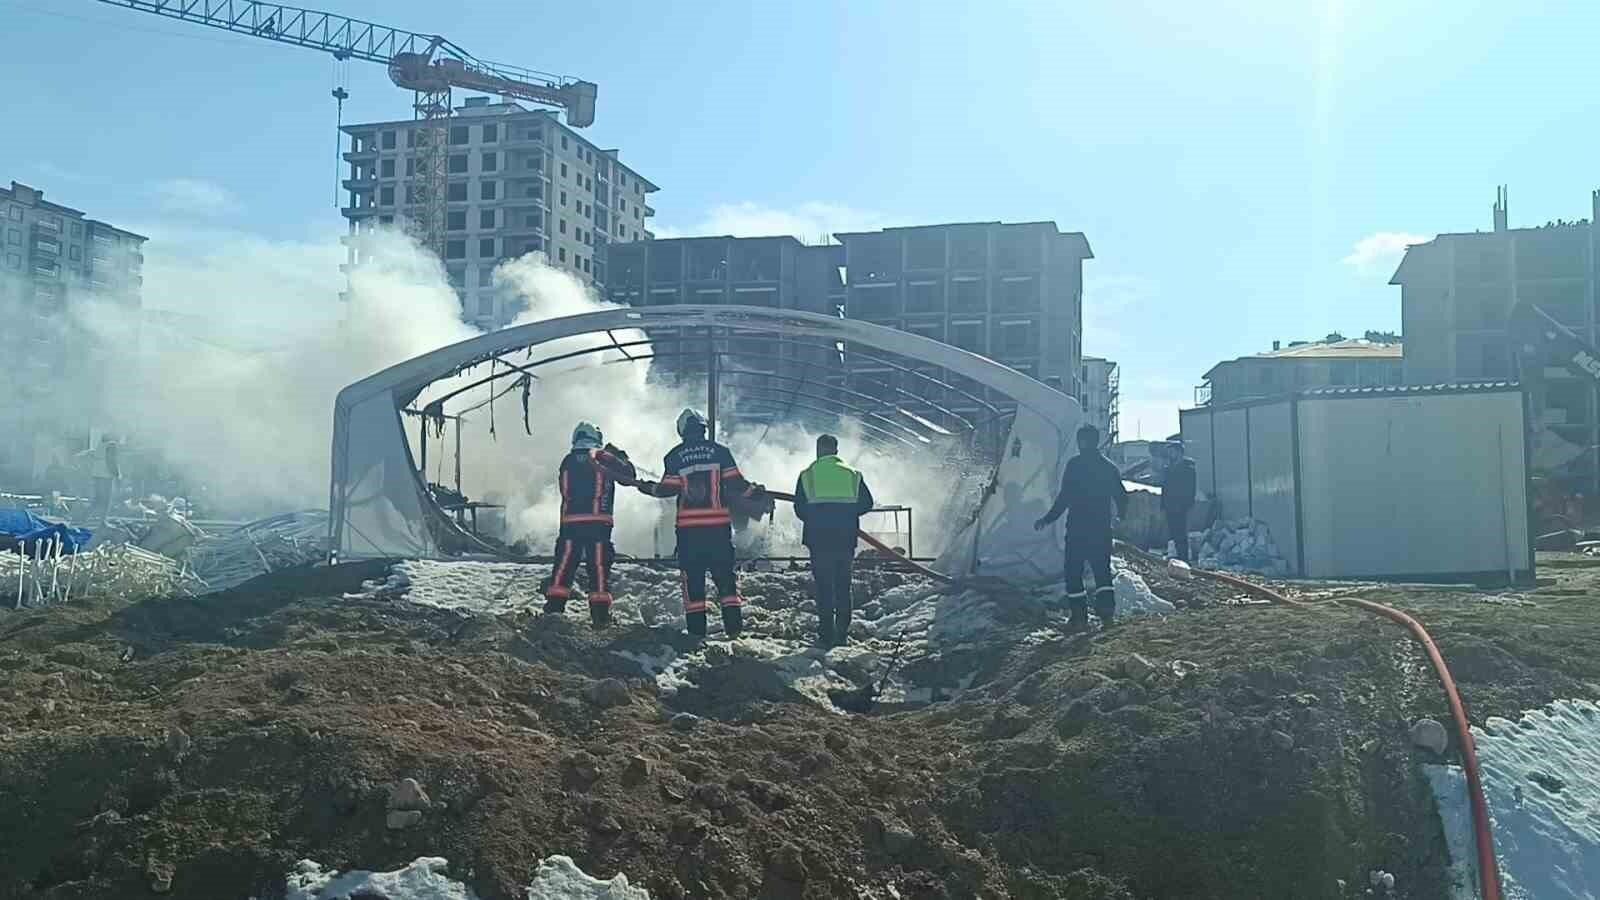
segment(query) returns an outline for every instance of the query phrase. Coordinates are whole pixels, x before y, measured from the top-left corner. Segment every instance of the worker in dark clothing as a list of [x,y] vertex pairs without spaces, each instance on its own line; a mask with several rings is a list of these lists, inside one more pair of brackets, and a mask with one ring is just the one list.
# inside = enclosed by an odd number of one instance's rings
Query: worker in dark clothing
[[817,460],[797,478],[793,504],[794,512],[803,522],[802,542],[809,549],[815,586],[818,621],[818,644],[824,648],[846,643],[852,614],[851,575],[861,516],[874,507],[874,499],[862,475],[842,462],[838,456],[838,438],[824,433],[816,442]]
[[1099,430],[1091,425],[1084,425],[1077,432],[1078,453],[1065,466],[1060,491],[1050,510],[1034,524],[1035,530],[1043,530],[1066,512],[1065,584],[1069,609],[1068,628],[1082,629],[1088,626],[1087,592],[1084,587],[1083,570],[1086,563],[1093,570],[1096,586],[1094,610],[1105,627],[1113,623],[1115,599],[1110,562],[1114,524],[1112,508],[1119,517],[1126,511],[1127,495],[1118,470],[1098,449]]
[[745,479],[728,448],[707,438],[707,422],[697,411],[686,409],[678,417],[677,432],[682,441],[665,455],[663,466],[664,473],[659,482],[639,482],[638,489],[648,496],[677,498],[676,528],[678,561],[682,579],[687,629],[693,635],[704,637],[707,632],[707,605],[706,577],[709,573],[718,591],[725,633],[731,638],[743,631],[742,602],[737,589],[730,509],[727,500],[739,497],[754,499],[765,493],[762,487]]
[[546,613],[564,612],[577,566],[586,562],[590,589],[588,596],[592,624],[598,629],[609,625],[611,618],[610,572],[615,552],[611,541],[616,484],[633,485],[637,474],[626,453],[605,442],[598,427],[583,421],[573,431],[571,449],[561,463],[558,476],[561,495],[560,526],[556,547],[554,572],[546,594]]
[[1167,523],[1169,536],[1174,545],[1174,558],[1192,563],[1190,556],[1188,522],[1196,498],[1197,482],[1196,465],[1194,460],[1184,455],[1181,440],[1167,444],[1169,459],[1162,490],[1161,502]]

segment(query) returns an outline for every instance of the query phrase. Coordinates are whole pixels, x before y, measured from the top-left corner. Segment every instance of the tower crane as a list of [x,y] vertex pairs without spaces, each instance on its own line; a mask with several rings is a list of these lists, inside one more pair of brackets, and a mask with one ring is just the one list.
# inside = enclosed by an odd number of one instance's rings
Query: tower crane
[[[111,5],[273,41],[331,53],[338,60],[356,59],[385,65],[394,85],[413,92],[415,118],[424,123],[417,136],[417,203],[414,211],[419,239],[442,257],[446,220],[447,162],[447,121],[452,111],[451,93],[454,87],[563,108],[568,125],[584,128],[594,122],[597,85],[590,82],[480,60],[443,36],[416,33],[321,11],[250,0],[98,0]],[[347,95],[340,86],[333,93],[341,102]]]

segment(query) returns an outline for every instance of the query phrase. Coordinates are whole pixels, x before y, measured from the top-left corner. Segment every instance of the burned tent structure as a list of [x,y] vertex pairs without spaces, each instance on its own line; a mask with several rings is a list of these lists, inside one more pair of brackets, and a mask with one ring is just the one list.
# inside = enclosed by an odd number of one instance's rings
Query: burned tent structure
[[[778,416],[805,409],[858,422],[865,439],[906,450],[936,451],[940,440],[964,431],[982,437],[992,474],[964,524],[937,554],[944,571],[1034,577],[1056,575],[1059,551],[1050,533],[1034,533],[1031,522],[1049,507],[1061,467],[1075,450],[1074,433],[1082,418],[1078,401],[1020,372],[942,342],[864,322],[796,311],[754,307],[685,305],[614,309],[542,321],[493,332],[407,360],[344,388],[336,399],[330,489],[330,545],[335,559],[443,557],[474,548],[433,499],[406,436],[405,412],[440,380],[487,369],[486,377],[472,378],[469,387],[528,386],[546,364],[582,357],[623,365],[692,354],[704,356],[713,428],[720,371],[739,372],[738,413]],[[742,343],[735,336],[779,343],[806,343],[841,361],[865,357],[901,372],[907,385],[922,379],[971,399],[984,413],[976,422],[902,388],[866,392],[827,376],[822,365],[804,364],[761,373],[739,365]],[[439,397],[431,395],[425,415],[439,420],[451,414]],[[942,371],[968,387],[940,382],[930,371]]]

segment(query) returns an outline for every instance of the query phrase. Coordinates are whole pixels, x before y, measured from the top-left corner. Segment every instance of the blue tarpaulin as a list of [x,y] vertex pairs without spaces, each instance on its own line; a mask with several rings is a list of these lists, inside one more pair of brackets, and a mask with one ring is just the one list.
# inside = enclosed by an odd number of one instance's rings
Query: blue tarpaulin
[[38,549],[42,541],[44,548],[53,554],[53,543],[60,543],[63,553],[71,554],[86,549],[92,537],[91,531],[61,522],[44,519],[25,509],[17,508],[0,508],[0,550],[14,550],[27,554],[44,551]]

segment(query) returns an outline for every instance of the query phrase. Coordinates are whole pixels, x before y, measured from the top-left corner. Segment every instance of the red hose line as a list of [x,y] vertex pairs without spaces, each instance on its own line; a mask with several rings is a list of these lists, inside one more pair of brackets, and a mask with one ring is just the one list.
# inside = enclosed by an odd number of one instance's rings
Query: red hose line
[[[914,561],[908,557],[896,551],[864,531],[858,531],[858,537],[869,545],[881,552],[897,559],[920,573],[945,583],[953,582],[953,578]],[[766,494],[772,498],[793,503],[794,495],[782,492],[767,490]]]
[[[1481,899],[1486,900],[1501,900],[1502,892],[1487,803],[1483,792],[1480,768],[1470,727],[1456,684],[1438,648],[1420,621],[1405,613],[1387,605],[1352,597],[1333,597],[1335,601],[1387,618],[1406,627],[1414,639],[1423,646],[1446,694],[1462,753],[1473,820]],[[1299,609],[1316,609],[1311,605],[1288,597],[1262,585],[1221,572],[1195,569],[1195,573],[1246,591],[1277,603]],[[1151,561],[1158,559],[1141,549],[1119,541],[1122,548]]]
[[1483,900],[1501,900],[1501,887],[1494,847],[1488,807],[1482,786],[1480,770],[1472,734],[1455,682],[1438,648],[1420,621],[1401,611],[1377,602],[1347,597],[1337,599],[1341,602],[1390,619],[1405,626],[1414,638],[1424,647],[1446,693],[1461,746],[1472,811],[1479,870],[1480,894]]

